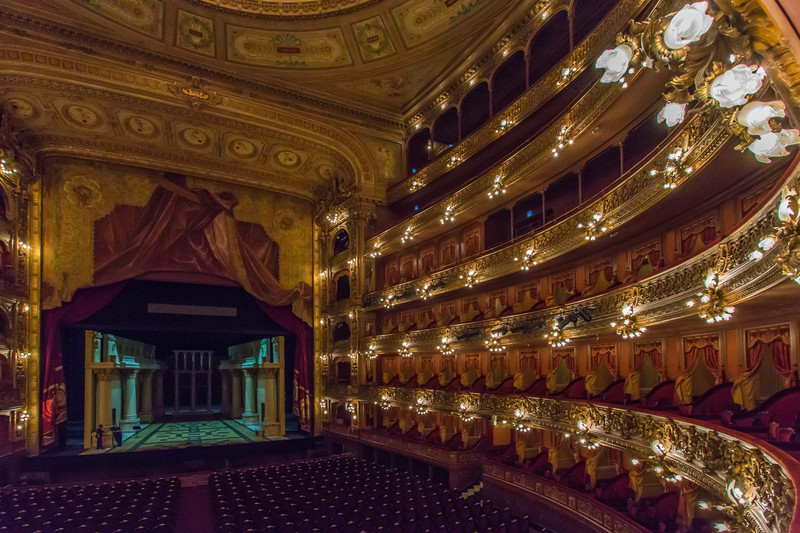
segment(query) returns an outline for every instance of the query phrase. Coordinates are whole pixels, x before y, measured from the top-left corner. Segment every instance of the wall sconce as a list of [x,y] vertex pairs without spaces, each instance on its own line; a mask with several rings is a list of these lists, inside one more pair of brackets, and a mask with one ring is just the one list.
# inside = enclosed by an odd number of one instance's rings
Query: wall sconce
[[607,232],[609,228],[605,223],[605,220],[602,213],[595,213],[587,223],[578,223],[578,229],[584,229],[585,233],[585,240],[593,241],[598,237]]
[[339,214],[335,212],[333,213],[329,213],[326,217],[326,219],[330,225],[335,225],[339,220]]
[[671,483],[677,483],[683,480],[682,475],[669,466],[666,461],[666,456],[669,450],[658,440],[654,440],[651,445],[654,454],[649,456],[649,461],[651,462],[653,471],[666,482]]
[[525,251],[521,257],[515,257],[514,262],[521,261],[521,270],[527,271],[532,267],[538,264],[538,261],[534,257],[539,253],[532,244],[527,247]]
[[4,176],[9,178],[18,173],[18,170],[13,153],[0,149],[0,174]]
[[373,251],[368,254],[370,258],[374,258],[373,259],[382,255],[382,253],[379,248],[379,243],[374,243],[373,247]]
[[394,294],[389,294],[385,297],[381,301],[384,307],[388,309],[394,307],[397,303],[397,296]]
[[455,155],[451,155],[450,159],[449,159],[447,164],[447,168],[452,168],[458,165],[462,160],[461,156]]
[[616,322],[611,322],[610,326],[615,328],[617,333],[624,339],[639,337],[644,332],[646,328],[638,326],[638,320],[631,305],[625,303],[621,310],[621,315]]
[[566,82],[573,74],[577,72],[577,67],[564,67],[561,71],[561,79],[557,82],[557,86],[559,86]]
[[428,413],[428,409],[425,406],[425,404],[423,398],[417,398],[416,400],[416,404],[409,408],[412,408],[416,413],[420,414],[424,414]]
[[496,176],[492,184],[490,189],[487,194],[490,199],[506,193],[506,189],[504,187],[502,183],[502,176]]
[[798,225],[800,221],[800,207],[796,190],[792,189],[785,189],[778,210],[778,218],[781,224],[776,230],[775,234],[765,236],[758,244],[758,249],[752,252],[749,257],[754,260],[759,260],[764,257],[762,252],[768,252],[777,246],[778,248],[775,258],[775,262],[780,268],[783,274],[800,284],[800,233]]
[[328,402],[326,399],[322,399],[319,404],[320,408],[322,411],[323,415],[327,415],[328,413]]
[[389,401],[389,397],[385,394],[383,394],[382,396],[381,394],[381,398],[379,401],[375,402],[381,409],[387,409],[391,407],[392,407],[392,403]]
[[469,412],[468,405],[462,402],[459,409],[458,413],[456,413],[462,421],[468,422],[474,419],[474,416]]
[[465,287],[470,288],[477,283],[477,272],[474,268],[470,268],[467,273],[459,276],[459,280],[460,279],[464,280]]
[[651,169],[648,173],[652,176],[663,175],[664,181],[663,187],[668,190],[672,190],[676,188],[678,179],[681,175],[687,175],[693,173],[693,166],[686,167],[684,164],[686,153],[684,149],[677,147],[672,152],[667,155],[667,160],[662,169]]
[[377,345],[373,342],[368,346],[368,350],[366,353],[367,358],[372,360],[373,359],[377,358],[378,354],[377,351]]
[[412,180],[409,186],[409,189],[412,193],[419,189],[422,185],[422,183],[415,179],[413,180]]
[[495,130],[495,134],[500,134],[509,129],[514,125],[514,120],[510,118],[504,118],[499,121],[498,125]]
[[562,329],[558,327],[558,324],[554,322],[551,330],[544,335],[548,343],[552,347],[562,347],[566,345],[570,340],[564,336]]
[[401,237],[401,243],[403,243],[404,244],[413,240],[412,228],[410,226],[405,229],[403,234]]
[[698,300],[692,299],[686,303],[687,307],[699,306],[698,313],[700,317],[710,324],[729,320],[736,309],[728,304],[720,284],[720,277],[718,272],[714,269],[709,269],[704,283],[705,289],[697,294]]
[[418,288],[417,291],[418,295],[424,300],[426,300],[430,297],[432,296],[432,291],[430,283],[426,283],[422,288]]
[[494,353],[500,353],[505,351],[505,347],[503,347],[500,343],[501,334],[497,332],[492,332],[489,339],[485,340],[485,346],[488,351]]
[[450,330],[446,329],[441,338],[440,344],[436,348],[439,352],[441,354],[445,356],[451,355],[455,353],[455,349],[450,346]]
[[516,430],[522,432],[526,432],[531,431],[532,427],[525,424],[524,418],[524,414],[521,410],[517,409],[515,412],[515,418],[512,422],[512,427]]

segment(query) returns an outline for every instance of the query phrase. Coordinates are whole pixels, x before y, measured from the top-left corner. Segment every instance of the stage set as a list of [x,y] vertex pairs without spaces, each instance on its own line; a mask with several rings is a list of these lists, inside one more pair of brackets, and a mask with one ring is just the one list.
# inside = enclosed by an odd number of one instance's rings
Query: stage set
[[[156,359],[156,346],[99,331],[85,330],[83,445],[89,454],[255,442],[283,439],[286,430],[285,397],[284,337],[266,338],[228,347],[226,359],[222,359],[210,350],[174,350],[163,360]],[[119,425],[123,440],[121,447],[115,443],[111,428],[115,424]],[[102,448],[98,447],[95,428],[103,424]],[[165,380],[170,403],[165,404]],[[147,309],[159,309],[151,304]]]

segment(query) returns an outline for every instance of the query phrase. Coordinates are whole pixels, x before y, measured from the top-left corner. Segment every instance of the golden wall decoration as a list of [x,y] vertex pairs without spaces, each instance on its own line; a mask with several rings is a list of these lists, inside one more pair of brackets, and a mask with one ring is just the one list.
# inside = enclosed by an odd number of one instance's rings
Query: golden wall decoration
[[76,4],[91,10],[109,20],[123,25],[138,32],[160,39],[163,34],[164,3],[160,0],[74,0]]
[[341,28],[337,27],[328,29],[304,31],[271,31],[232,25],[227,25],[227,55],[229,60],[242,63],[281,68],[293,68],[297,69],[338,67],[352,64],[352,58],[345,42]]

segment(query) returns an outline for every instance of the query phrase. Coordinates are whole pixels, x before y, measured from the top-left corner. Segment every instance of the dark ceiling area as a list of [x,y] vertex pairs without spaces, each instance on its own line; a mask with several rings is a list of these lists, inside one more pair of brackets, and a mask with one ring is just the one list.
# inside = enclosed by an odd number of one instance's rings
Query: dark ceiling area
[[[283,335],[288,332],[278,326],[261,310],[257,301],[241,287],[173,283],[138,280],[131,280],[110,304],[89,318],[75,325],[72,329],[95,330],[155,345],[159,354],[169,353],[173,349],[209,349],[219,352],[230,346],[268,337]],[[185,306],[197,306],[235,309],[235,316],[209,316],[185,314],[148,313],[148,304],[167,304]]]

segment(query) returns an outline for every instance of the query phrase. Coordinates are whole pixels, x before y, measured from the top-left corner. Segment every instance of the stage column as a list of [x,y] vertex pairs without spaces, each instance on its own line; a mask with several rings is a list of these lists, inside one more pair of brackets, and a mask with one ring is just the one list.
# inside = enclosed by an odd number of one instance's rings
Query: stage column
[[156,420],[160,418],[164,415],[163,381],[164,377],[164,369],[160,369],[154,372],[154,392],[153,419]]
[[[104,432],[103,435],[103,447],[111,447],[112,443],[112,438],[111,427],[112,423],[111,408],[112,404],[111,397],[111,383],[114,373],[114,369],[93,369],[97,377],[97,423],[103,425]],[[96,447],[96,441],[93,434],[92,439],[92,447]]]
[[231,375],[229,370],[221,369],[221,414],[224,416],[231,416],[231,395],[229,381]]
[[125,387],[124,392],[125,396],[125,400],[123,404],[124,410],[123,417],[120,424],[123,431],[134,432],[133,427],[139,425],[140,421],[137,412],[137,401],[136,380],[138,369],[125,369]]
[[281,426],[278,420],[278,415],[277,411],[278,403],[276,395],[276,379],[279,369],[275,367],[265,367],[263,370],[265,378],[265,408],[264,419],[262,426],[263,436],[276,436],[281,435]]
[[241,369],[237,369],[231,369],[232,385],[232,398],[231,417],[234,419],[239,419],[242,414],[242,401],[241,378]]
[[212,367],[211,358],[212,352],[207,352],[207,409],[208,413],[212,413]]
[[143,370],[141,383],[142,389],[141,393],[142,397],[140,418],[143,423],[149,424],[153,422],[153,399],[152,392],[153,370]]
[[174,371],[174,412],[173,414],[177,416],[179,412],[179,351],[174,351],[175,360]]
[[191,404],[191,413],[195,413],[196,409],[196,368],[195,370],[196,359],[195,358],[197,354],[196,352],[191,352],[191,382],[190,386]]
[[246,425],[256,425],[259,423],[258,414],[255,403],[255,382],[254,377],[256,372],[255,369],[250,368],[244,369],[245,375],[245,410],[242,415],[242,423]]

